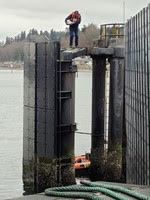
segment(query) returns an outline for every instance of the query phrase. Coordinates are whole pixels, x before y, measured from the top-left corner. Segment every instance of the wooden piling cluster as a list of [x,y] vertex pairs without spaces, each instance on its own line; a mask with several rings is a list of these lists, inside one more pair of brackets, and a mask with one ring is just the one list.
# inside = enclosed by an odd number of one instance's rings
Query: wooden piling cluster
[[[73,49],[60,52],[60,44],[57,42],[49,42],[45,43],[26,44],[25,49],[24,93],[24,151],[23,166],[24,172],[23,177],[24,185],[24,189],[26,193],[43,191],[45,188],[60,185],[69,185],[75,183],[74,162],[74,133],[76,129],[75,118],[75,74],[77,70],[76,66],[72,65],[72,59],[79,56],[87,54],[87,50],[85,48],[81,49]],[[122,144],[122,128],[123,112],[124,60],[124,53],[123,48],[106,48],[94,47],[89,51],[93,61],[93,77],[92,100],[92,138],[91,159],[92,163],[91,168],[91,177],[94,180],[102,180],[105,176],[109,180],[108,166],[106,171],[106,161],[112,162],[112,157],[109,157],[104,150],[104,115],[105,93],[105,81],[106,59],[109,59],[111,76],[110,83],[110,109],[109,132],[109,141],[108,145],[111,152],[115,152]],[[118,180],[118,176],[116,176],[112,179]],[[115,165],[113,170],[116,171]]]
[[24,53],[25,57],[24,84],[24,129],[23,144],[24,148],[23,153],[23,177],[25,194],[43,191],[46,188],[61,185],[69,185],[75,183],[74,160],[74,133],[76,129],[75,118],[75,74],[77,71],[77,67],[71,63],[74,56],[85,54],[85,49],[80,50],[79,52],[67,53],[63,52],[60,56],[60,46],[59,42],[42,42],[40,43],[30,43],[25,45]]
[[[121,152],[122,148],[123,119],[124,90],[124,48],[108,48],[94,47],[91,52],[91,54],[93,61],[93,72],[92,95],[92,135],[91,158],[91,179],[95,181],[100,180],[119,181],[122,175],[121,172],[122,168],[121,163],[122,156]],[[109,123],[108,146],[108,150],[105,150],[104,147],[105,142],[104,139],[104,119],[105,113],[104,115],[105,97],[105,81],[106,63],[106,59],[108,59],[110,63],[110,88],[109,111]]]

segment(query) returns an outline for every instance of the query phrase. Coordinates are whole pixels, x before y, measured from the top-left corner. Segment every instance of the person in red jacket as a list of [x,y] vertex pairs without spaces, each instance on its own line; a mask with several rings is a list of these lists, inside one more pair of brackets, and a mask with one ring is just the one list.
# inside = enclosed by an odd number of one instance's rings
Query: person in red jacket
[[78,27],[81,22],[81,16],[79,12],[78,11],[74,11],[73,13],[68,16],[65,20],[65,23],[71,27],[69,27],[70,33],[70,46],[72,49],[73,42],[73,38],[75,34],[75,47],[78,47],[78,39],[79,41],[78,36]]

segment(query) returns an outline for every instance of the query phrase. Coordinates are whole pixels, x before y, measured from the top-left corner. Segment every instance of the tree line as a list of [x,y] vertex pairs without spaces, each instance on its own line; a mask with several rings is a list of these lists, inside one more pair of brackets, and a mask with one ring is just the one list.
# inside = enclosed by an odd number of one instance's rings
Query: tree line
[[42,30],[38,32],[38,30],[37,30],[33,28],[34,29],[32,29],[27,33],[24,31],[20,31],[22,32],[17,35],[18,36],[13,37],[9,37],[7,36],[5,41],[6,42],[2,44],[5,46],[6,46],[14,42],[19,42],[23,41],[32,42],[37,41],[35,42],[41,41],[45,41],[46,39],[49,40],[58,40],[67,33],[64,31],[56,31],[53,29],[50,30],[50,32],[46,31],[42,31]]
[[[1,42],[0,45],[0,60],[1,62],[6,61],[14,61],[19,60],[23,61],[23,56],[24,58],[23,51],[24,43],[27,42],[42,42],[50,40],[51,41],[56,41],[54,40],[60,41],[61,45],[61,48],[65,48],[69,47],[69,28],[66,28],[65,31],[56,31],[53,29],[52,29],[49,31],[39,31],[33,28],[27,34],[25,31],[21,31],[17,36],[13,37],[8,37],[7,35],[5,42]],[[88,47],[92,45],[93,38],[94,39],[95,39],[99,37],[99,28],[94,24],[89,24],[88,26],[84,25],[79,31],[79,41],[80,47]]]

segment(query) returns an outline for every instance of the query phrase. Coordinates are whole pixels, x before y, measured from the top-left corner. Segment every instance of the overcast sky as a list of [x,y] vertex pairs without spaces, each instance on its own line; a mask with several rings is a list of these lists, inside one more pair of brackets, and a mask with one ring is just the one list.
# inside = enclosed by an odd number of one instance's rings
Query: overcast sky
[[[103,23],[107,23],[122,22],[123,20],[123,0],[0,0],[0,40],[2,40],[7,36],[14,36],[18,34],[22,30],[28,31],[31,28],[35,28],[39,30],[51,30],[52,28],[56,30],[64,30],[66,26],[64,22],[65,17],[75,10],[79,10],[82,16],[82,22],[80,26],[86,25],[92,22],[98,25],[98,26]],[[126,19],[127,19],[134,15],[138,12],[145,6],[147,6],[150,0],[125,0],[126,6]]]

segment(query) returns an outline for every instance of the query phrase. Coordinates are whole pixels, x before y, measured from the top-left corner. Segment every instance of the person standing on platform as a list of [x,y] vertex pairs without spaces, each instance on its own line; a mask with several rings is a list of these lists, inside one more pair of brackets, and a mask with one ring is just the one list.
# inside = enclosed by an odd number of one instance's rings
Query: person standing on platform
[[79,38],[78,35],[78,27],[81,22],[81,16],[79,12],[78,11],[74,11],[73,13],[72,11],[72,15],[71,13],[65,20],[65,22],[68,26],[69,24],[70,36],[70,48],[72,48],[73,43],[73,39],[75,35],[75,46],[77,49],[78,45]]

